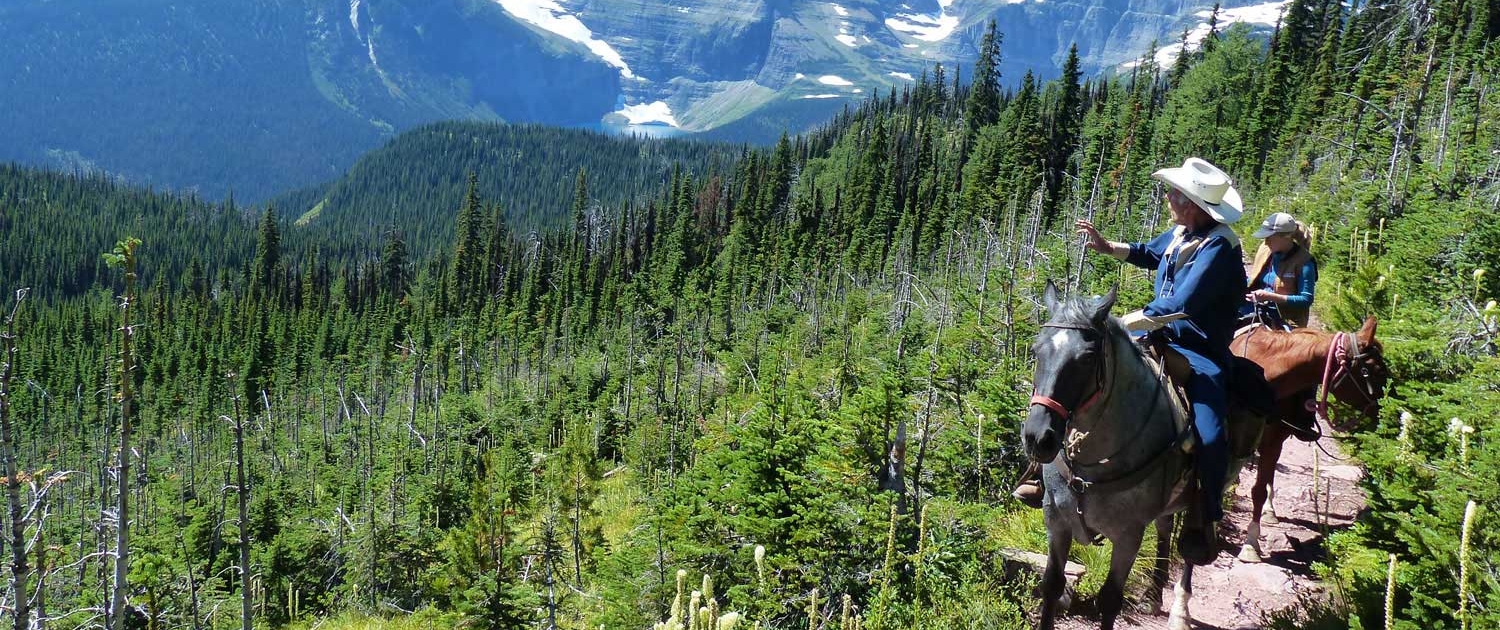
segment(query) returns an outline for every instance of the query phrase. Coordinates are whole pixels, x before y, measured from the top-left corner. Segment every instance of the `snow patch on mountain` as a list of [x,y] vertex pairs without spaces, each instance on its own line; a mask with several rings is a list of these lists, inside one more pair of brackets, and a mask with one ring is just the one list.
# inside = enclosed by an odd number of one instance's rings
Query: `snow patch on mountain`
[[886,26],[891,30],[910,34],[914,38],[922,41],[933,42],[943,41],[956,30],[960,22],[959,16],[947,13],[954,0],[938,0],[941,9],[937,15],[923,14],[900,14],[885,20]]
[[[1281,0],[1262,4],[1220,10],[1217,29],[1222,32],[1232,24],[1241,22],[1265,26],[1276,26],[1290,0]],[[1210,28],[1206,20],[1212,16],[1211,10],[1202,10],[1193,14],[1205,21],[1199,23],[1188,32],[1185,44],[1189,49],[1196,49],[1208,35]],[[1172,44],[1156,51],[1155,60],[1158,65],[1165,66],[1173,64],[1184,48],[1183,44]]]
[[907,81],[912,81],[914,80],[913,76],[909,73],[903,72],[898,72],[892,71],[888,75]]
[[619,53],[607,42],[594,38],[592,31],[579,20],[577,16],[569,13],[554,0],[494,0],[499,4],[511,15],[523,21],[583,45],[608,64],[620,69],[621,75],[628,79],[637,78]]
[[361,0],[351,0],[350,5],[350,22],[357,38],[362,37],[358,21],[359,17],[359,11],[361,3]]
[[822,94],[805,95],[800,98],[805,99],[821,99],[836,98],[841,95],[829,93],[824,93]]
[[670,107],[666,102],[658,100],[654,102],[626,106],[615,112],[625,117],[633,125],[657,123],[678,127],[679,125],[671,111]]
[[849,11],[841,5],[834,3],[830,3],[830,5],[836,14],[842,17],[846,17],[849,16]]
[[[1281,0],[1281,1],[1221,10],[1219,21],[1222,26],[1238,22],[1244,22],[1274,26],[1291,0]],[[1207,19],[1211,16],[1211,10],[1203,10],[1196,13],[1196,16]],[[1207,27],[1206,21],[1202,26],[1206,35]]]
[[854,36],[847,34],[841,34],[834,37],[839,41],[847,46],[852,48],[857,46],[857,40]]
[[822,84],[834,86],[851,86],[855,84],[854,83],[836,75],[823,75],[817,80]]

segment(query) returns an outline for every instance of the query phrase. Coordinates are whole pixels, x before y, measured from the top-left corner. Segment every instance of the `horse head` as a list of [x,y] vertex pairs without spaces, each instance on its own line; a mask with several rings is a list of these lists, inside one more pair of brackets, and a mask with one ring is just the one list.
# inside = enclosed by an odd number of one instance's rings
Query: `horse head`
[[1044,302],[1050,317],[1042,326],[1033,347],[1036,363],[1033,394],[1022,430],[1023,449],[1033,462],[1051,462],[1063,447],[1063,437],[1072,418],[1098,398],[1106,386],[1104,374],[1109,334],[1109,313],[1118,295],[1114,287],[1104,296],[1085,300],[1077,298],[1060,300],[1056,286],[1049,280],[1044,293]]
[[1366,319],[1360,330],[1347,336],[1348,340],[1338,352],[1336,370],[1329,388],[1329,393],[1341,402],[1359,409],[1365,419],[1373,420],[1379,416],[1380,403],[1389,380],[1389,371],[1384,359],[1382,346],[1376,335],[1377,319],[1372,316]]

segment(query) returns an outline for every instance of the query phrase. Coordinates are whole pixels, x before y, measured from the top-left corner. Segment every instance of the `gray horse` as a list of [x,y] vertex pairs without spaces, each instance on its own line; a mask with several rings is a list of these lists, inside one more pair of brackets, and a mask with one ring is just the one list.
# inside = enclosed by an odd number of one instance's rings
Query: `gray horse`
[[[1043,463],[1044,511],[1049,543],[1048,561],[1041,583],[1042,605],[1038,628],[1050,630],[1065,588],[1063,569],[1073,541],[1090,544],[1106,538],[1113,543],[1110,571],[1097,599],[1102,629],[1112,629],[1123,604],[1125,583],[1142,543],[1146,525],[1156,523],[1157,543],[1153,598],[1158,598],[1166,583],[1174,514],[1192,504],[1189,479],[1193,466],[1183,447],[1193,433],[1163,381],[1118,320],[1108,316],[1117,296],[1114,288],[1102,298],[1060,300],[1055,286],[1049,281],[1044,298],[1050,317],[1040,330],[1034,348],[1037,361],[1032,402],[1022,432],[1024,450],[1034,462]],[[1252,453],[1264,420],[1235,410],[1229,426],[1232,478]],[[1167,627],[1185,630],[1190,627],[1189,603],[1193,564],[1184,563]]]

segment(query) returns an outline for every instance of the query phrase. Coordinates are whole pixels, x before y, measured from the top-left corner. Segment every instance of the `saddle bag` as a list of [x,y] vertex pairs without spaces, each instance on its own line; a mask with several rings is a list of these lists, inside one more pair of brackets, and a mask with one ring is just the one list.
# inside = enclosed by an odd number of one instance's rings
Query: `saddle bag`
[[1275,392],[1266,381],[1262,367],[1247,358],[1236,356],[1233,359],[1232,375],[1229,392],[1231,405],[1248,411],[1262,417],[1272,417],[1276,414]]

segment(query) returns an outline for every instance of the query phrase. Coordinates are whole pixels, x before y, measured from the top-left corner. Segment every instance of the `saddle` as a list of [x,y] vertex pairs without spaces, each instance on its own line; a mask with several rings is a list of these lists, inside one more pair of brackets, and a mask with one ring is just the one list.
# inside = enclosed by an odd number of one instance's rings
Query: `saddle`
[[[1233,445],[1237,446],[1242,440],[1236,439],[1235,419],[1244,412],[1265,418],[1275,414],[1275,394],[1265,379],[1263,369],[1251,360],[1236,356],[1233,360],[1229,382],[1229,412],[1226,427]],[[1138,341],[1150,366],[1167,385],[1169,399],[1179,434],[1193,426],[1192,406],[1186,391],[1186,383],[1193,373],[1188,360],[1164,341],[1153,334]],[[1195,430],[1193,436],[1182,442],[1183,453],[1191,453],[1198,442]],[[1238,455],[1239,448],[1231,448]]]
[[1181,441],[1181,448],[1184,453],[1192,453],[1198,441],[1196,431],[1189,430],[1193,425],[1193,416],[1192,407],[1185,388],[1187,382],[1191,375],[1191,367],[1187,359],[1154,334],[1136,340],[1142,351],[1148,365],[1167,389],[1169,405],[1172,411],[1178,434],[1182,435],[1185,431],[1190,431],[1191,435]]

